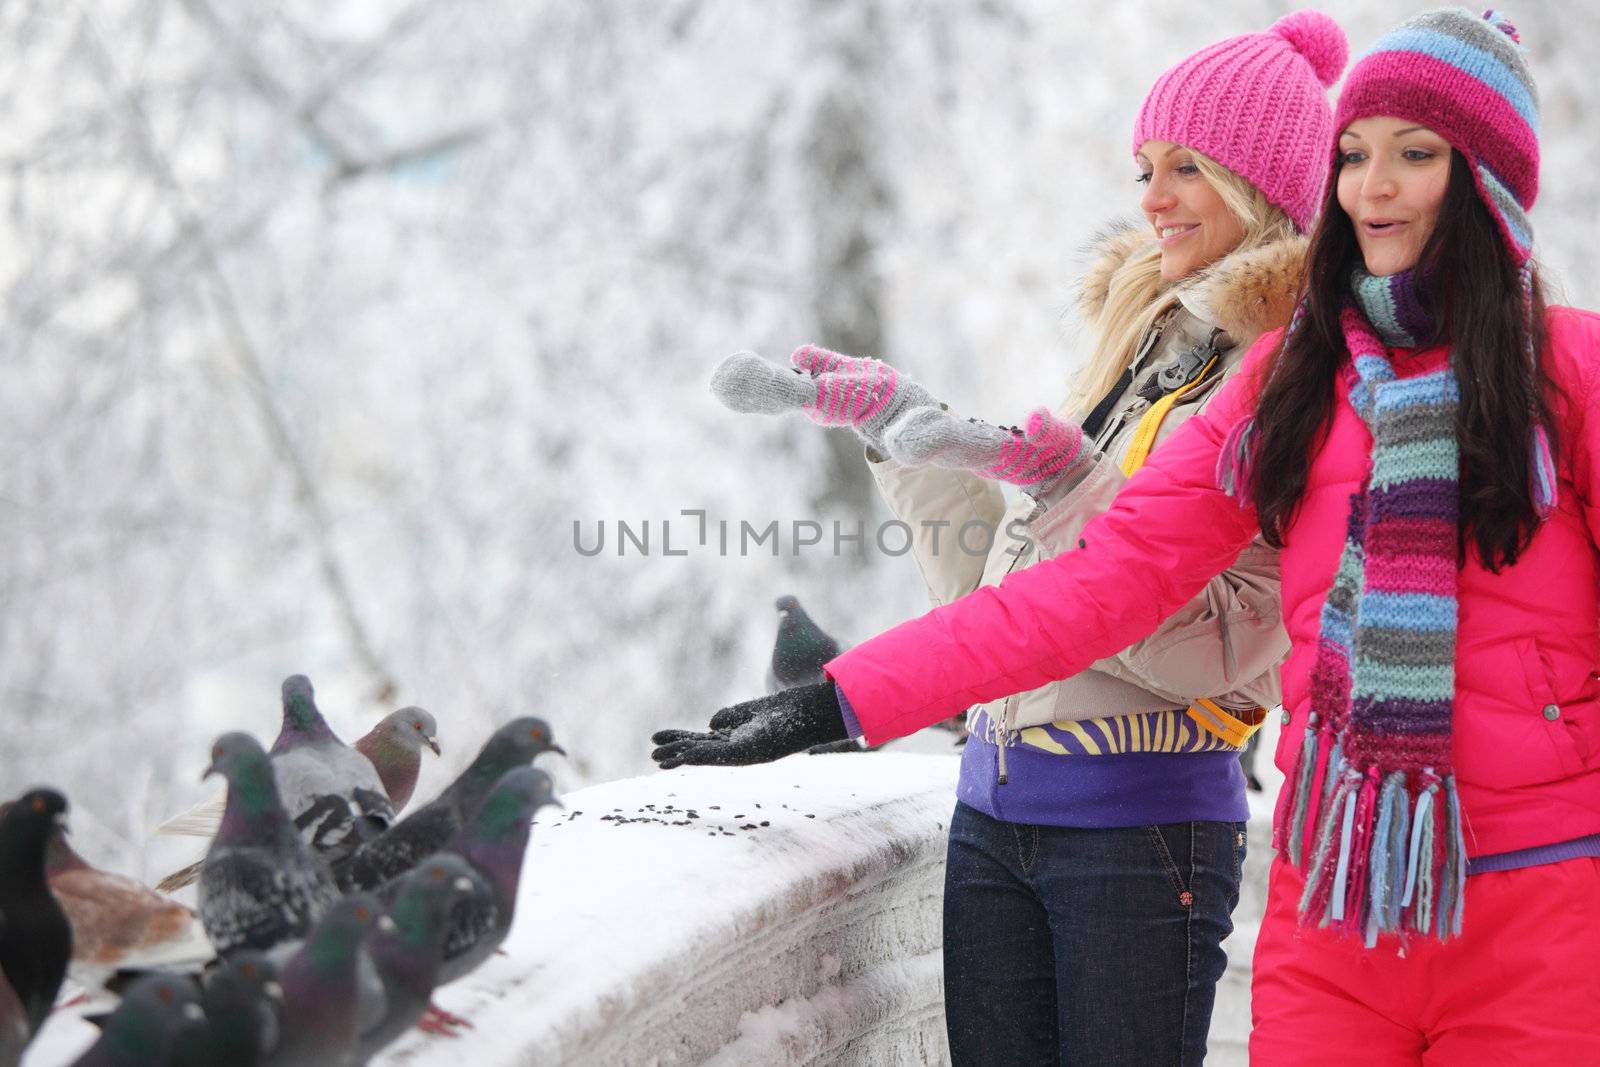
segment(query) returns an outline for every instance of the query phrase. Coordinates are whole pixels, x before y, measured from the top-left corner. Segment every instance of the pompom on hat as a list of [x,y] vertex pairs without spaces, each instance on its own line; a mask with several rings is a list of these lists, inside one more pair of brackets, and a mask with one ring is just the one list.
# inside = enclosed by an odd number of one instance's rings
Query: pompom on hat
[[1267,31],[1229,38],[1198,51],[1162,74],[1148,93],[1134,127],[1132,145],[1135,154],[1149,140],[1169,141],[1199,151],[1247,180],[1290,217],[1302,232],[1308,229],[1319,208],[1336,127],[1325,91],[1342,73],[1349,50],[1344,32],[1331,17],[1313,10],[1299,10],[1280,19]]
[[1537,90],[1523,58],[1519,34],[1507,18],[1496,10],[1478,16],[1463,7],[1425,11],[1379,39],[1354,65],[1342,89],[1336,111],[1336,130],[1343,131],[1352,121],[1373,116],[1386,116],[1420,123],[1440,135],[1467,159],[1481,197],[1497,221],[1515,263],[1522,268],[1531,258],[1533,237],[1527,214],[1537,197],[1539,163]]

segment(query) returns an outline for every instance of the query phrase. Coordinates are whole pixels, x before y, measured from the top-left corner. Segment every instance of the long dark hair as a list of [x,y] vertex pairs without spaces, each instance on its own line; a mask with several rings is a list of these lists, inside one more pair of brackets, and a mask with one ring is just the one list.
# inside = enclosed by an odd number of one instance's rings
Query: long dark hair
[[[1427,280],[1419,299],[1439,326],[1430,343],[1449,342],[1461,393],[1456,430],[1461,465],[1458,555],[1464,562],[1469,541],[1490,570],[1515,563],[1539,522],[1531,480],[1531,435],[1535,418],[1548,428],[1552,455],[1559,446],[1550,417],[1550,379],[1543,366],[1545,292],[1536,271],[1533,276],[1531,329],[1534,351],[1540,355],[1531,369],[1524,355],[1529,332],[1520,277],[1495,221],[1477,193],[1466,158],[1453,151],[1448,188],[1437,223],[1420,256],[1418,276]],[[1338,316],[1354,269],[1363,262],[1352,223],[1337,202],[1337,171],[1309,243],[1304,286],[1305,314],[1272,363],[1256,413],[1257,452],[1249,476],[1264,538],[1280,547],[1306,487],[1310,458],[1326,439],[1331,423],[1340,364],[1348,356]]]

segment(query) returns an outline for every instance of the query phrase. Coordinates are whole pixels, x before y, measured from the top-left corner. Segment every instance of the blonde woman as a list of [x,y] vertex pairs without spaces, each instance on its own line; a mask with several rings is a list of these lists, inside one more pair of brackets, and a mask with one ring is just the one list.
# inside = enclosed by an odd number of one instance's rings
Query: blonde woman
[[[1278,664],[1289,648],[1279,613],[1278,553],[1258,541],[1151,635],[1071,678],[973,709],[948,851],[944,928],[947,1029],[954,1063],[1199,1064],[1238,893],[1248,811],[1237,753],[1279,698]],[[959,418],[887,364],[801,347],[787,370],[743,354],[720,366],[712,387],[729,406],[746,411],[803,410],[817,422],[855,428],[886,501],[919,534],[912,548],[935,603],[949,603],[1050,556],[1075,550],[1084,524],[1105,510],[1149,454],[1210,402],[1256,336],[1286,323],[1296,298],[1306,230],[1319,203],[1333,123],[1325,92],[1345,64],[1345,37],[1331,18],[1299,11],[1262,33],[1230,38],[1192,55],[1160,77],[1144,103],[1132,139],[1144,224],[1106,234],[1081,289],[1080,315],[1096,340],[1063,415],[1039,408],[1024,430]],[[757,763],[862,731],[829,681],[723,710],[707,732],[665,731],[655,737],[660,765]],[[938,679],[947,663],[907,660],[896,668]],[[1023,490],[1008,507],[1000,480]]]

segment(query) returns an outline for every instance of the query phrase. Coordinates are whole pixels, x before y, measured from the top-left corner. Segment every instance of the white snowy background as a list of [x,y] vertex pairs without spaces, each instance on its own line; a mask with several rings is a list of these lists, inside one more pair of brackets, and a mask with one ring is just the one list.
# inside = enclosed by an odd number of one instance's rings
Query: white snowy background
[[[334,725],[349,738],[403,702],[436,712],[446,756],[424,768],[424,797],[462,766],[493,725],[518,712],[546,715],[573,758],[553,769],[568,790],[648,771],[648,734],[759,692],[780,593],[795,593],[837,637],[858,641],[926,607],[916,568],[871,543],[881,509],[850,435],[727,413],[706,392],[708,372],[727,352],[746,347],[778,359],[803,340],[887,357],[963,410],[1005,422],[1062,397],[1080,342],[1070,306],[1085,244],[1108,220],[1137,210],[1128,136],[1141,97],[1158,72],[1207,41],[1264,27],[1296,5],[1262,0],[1101,3],[898,0],[516,0],[278,0],[15,0],[0,7],[0,709],[0,794],[47,782],[68,792],[77,847],[99,865],[153,880],[194,847],[150,839],[151,826],[206,794],[197,779],[209,740],[226,727],[275,733],[279,679],[308,672]],[[1600,7],[1524,2],[1513,7],[1543,94],[1543,193],[1533,215],[1544,265],[1568,303],[1600,305],[1593,236],[1600,213],[1600,141],[1592,60]],[[1357,52],[1418,4],[1330,3]],[[865,520],[868,546],[835,553],[831,526]],[[739,525],[776,522],[781,537],[740,554]],[[619,545],[617,522],[650,527],[648,552]],[[794,523],[821,523],[823,543],[795,550]]]

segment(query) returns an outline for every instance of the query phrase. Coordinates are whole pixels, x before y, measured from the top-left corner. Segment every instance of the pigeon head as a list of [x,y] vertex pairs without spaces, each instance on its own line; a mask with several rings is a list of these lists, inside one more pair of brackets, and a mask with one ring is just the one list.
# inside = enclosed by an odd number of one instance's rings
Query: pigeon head
[[390,713],[381,725],[387,733],[393,736],[406,748],[412,751],[418,751],[425,746],[433,751],[436,756],[441,754],[437,738],[437,725],[433,715],[422,707],[410,706]]
[[786,614],[799,608],[799,603],[796,597],[792,595],[783,595],[776,599],[775,606],[778,612]]
[[475,827],[486,836],[493,838],[510,833],[515,826],[528,824],[539,809],[545,806],[563,806],[555,794],[553,779],[545,772],[529,765],[508,771],[499,781],[485,799],[474,820]]
[[374,928],[383,914],[378,899],[369,894],[361,893],[340,898],[326,913],[310,934],[303,949],[314,972],[336,971],[349,963],[361,944]]
[[485,744],[470,768],[473,777],[483,782],[494,782],[512,768],[529,764],[542,753],[552,751],[565,756],[565,750],[553,742],[550,726],[545,720],[534,717],[519,717],[499,728]]
[[228,781],[228,805],[247,812],[261,812],[278,806],[277,786],[267,754],[253,735],[242,732],[232,732],[221,736],[214,742],[211,752],[211,762],[201,778],[220,774]]
[[281,685],[283,728],[286,732],[291,729],[302,732],[314,729],[319,723],[323,723],[323,718],[316,704],[312,684],[307,676],[296,674],[285,679]]
[[205,985],[203,1001],[209,1014],[214,1014],[213,1007],[225,1005],[229,1007],[253,1006],[263,998],[281,1002],[283,992],[277,982],[277,968],[266,953],[252,949],[242,949],[234,952],[211,974]]
[[50,840],[61,832],[68,803],[61,793],[48,788],[36,788],[26,793],[10,804],[0,817],[0,840],[5,854],[0,854],[0,868],[28,871],[38,870],[42,873]]
[[472,894],[481,881],[464,859],[452,853],[443,852],[436,854],[406,876],[399,894],[390,909],[389,916],[398,932],[399,940],[407,944],[427,944],[444,933],[452,906],[457,900]]
[[197,1000],[197,989],[188,978],[171,973],[152,972],[138,979],[123,994],[122,1003],[106,1023],[100,1043],[117,1062],[138,1063],[164,1063],[174,1037],[181,1028],[203,1020],[204,1014]]

